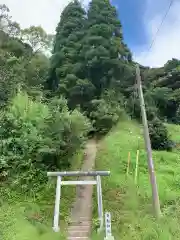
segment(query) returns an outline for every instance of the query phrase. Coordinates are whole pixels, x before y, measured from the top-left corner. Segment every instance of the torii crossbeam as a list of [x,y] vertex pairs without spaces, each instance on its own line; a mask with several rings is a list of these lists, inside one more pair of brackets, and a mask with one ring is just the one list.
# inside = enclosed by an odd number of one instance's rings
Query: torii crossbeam
[[[100,229],[98,230],[102,230],[103,226],[103,221],[104,223],[103,216],[103,207],[102,194],[101,177],[104,176],[109,176],[111,171],[66,171],[64,172],[48,172],[47,175],[49,177],[57,177],[56,191],[55,206],[54,212],[53,229],[56,232],[60,231],[59,224],[60,205],[61,193],[61,186],[66,185],[97,185],[97,197],[98,209],[98,213],[100,224]],[[90,180],[70,181],[62,181],[62,177],[68,177],[66,176],[73,177],[71,176],[78,177],[82,176],[86,177],[89,176],[96,177],[96,179],[94,180]]]

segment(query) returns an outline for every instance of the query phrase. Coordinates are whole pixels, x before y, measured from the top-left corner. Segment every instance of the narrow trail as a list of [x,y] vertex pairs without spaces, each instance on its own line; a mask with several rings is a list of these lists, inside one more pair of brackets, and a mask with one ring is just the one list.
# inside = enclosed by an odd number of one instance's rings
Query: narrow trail
[[[68,229],[68,239],[71,240],[77,240],[77,239],[81,240],[90,239],[91,228],[92,212],[92,202],[93,186],[91,185],[85,185],[77,187],[77,193],[76,198],[72,212],[71,218],[70,225]],[[95,163],[96,154],[97,150],[97,144],[95,140],[90,140],[87,144],[85,149],[84,160],[83,165],[81,170],[84,171],[89,171],[93,170]],[[81,180],[89,180],[93,178],[91,177],[82,177],[78,179]]]

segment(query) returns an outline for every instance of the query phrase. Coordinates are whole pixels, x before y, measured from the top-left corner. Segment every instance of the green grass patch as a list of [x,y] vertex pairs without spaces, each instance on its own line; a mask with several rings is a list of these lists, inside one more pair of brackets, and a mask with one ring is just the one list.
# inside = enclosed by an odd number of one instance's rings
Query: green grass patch
[[170,124],[166,124],[167,127],[169,131],[171,137],[173,141],[180,142],[180,125]]
[[[158,239],[162,240],[179,239],[180,233],[180,173],[180,155],[178,151],[168,152],[162,151],[158,152],[154,151],[153,154],[158,186],[162,213],[162,217],[160,220],[156,221],[153,216],[151,193],[151,188],[149,184],[149,178],[147,166],[147,159],[140,127],[137,123],[130,121],[122,122],[101,142],[98,153],[96,164],[96,169],[101,170],[111,170],[111,176],[102,178],[103,195],[104,209],[111,212],[112,216],[112,231],[115,239],[130,240],[128,239],[141,240],[153,240]],[[134,178],[136,154],[139,145],[140,150],[139,163],[138,182],[137,187],[134,183]],[[168,125],[173,140],[178,140],[179,136],[180,126]],[[126,172],[128,152],[131,152],[130,172],[129,177],[126,176]],[[97,206],[96,199],[94,196],[94,218],[97,218]]]

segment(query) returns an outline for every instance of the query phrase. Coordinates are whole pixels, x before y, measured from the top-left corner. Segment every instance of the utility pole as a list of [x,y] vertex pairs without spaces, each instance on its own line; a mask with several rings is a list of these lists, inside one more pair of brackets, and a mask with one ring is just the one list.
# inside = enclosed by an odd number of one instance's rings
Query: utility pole
[[146,147],[148,162],[148,167],[150,178],[151,185],[152,189],[152,196],[154,212],[157,218],[159,218],[161,214],[159,199],[158,191],[154,169],[154,165],[152,157],[152,151],[150,138],[149,133],[148,123],[147,118],[146,112],[144,99],[142,87],[140,71],[139,65],[137,63],[136,69],[137,87],[138,89],[140,102],[142,119],[144,131],[144,138]]

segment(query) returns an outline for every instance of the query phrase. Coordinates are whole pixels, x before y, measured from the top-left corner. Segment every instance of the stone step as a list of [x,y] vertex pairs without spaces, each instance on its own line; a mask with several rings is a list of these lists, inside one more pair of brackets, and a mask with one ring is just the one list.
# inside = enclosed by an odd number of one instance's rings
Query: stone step
[[68,237],[67,240],[89,240],[89,238],[87,237]]
[[76,216],[76,220],[77,219],[81,221],[90,221],[89,218],[90,217],[84,216]]
[[80,227],[78,231],[78,229],[75,231],[69,231],[68,236],[71,237],[87,237],[89,233],[87,232],[89,231],[82,231],[82,230]]
[[78,227],[80,227],[82,231],[89,231],[90,229],[90,225],[83,225],[79,226],[73,225],[69,227],[68,230],[69,231],[76,231],[76,230],[80,228]]
[[75,220],[71,222],[70,225],[71,226],[90,226],[91,224],[91,222],[89,221]]

